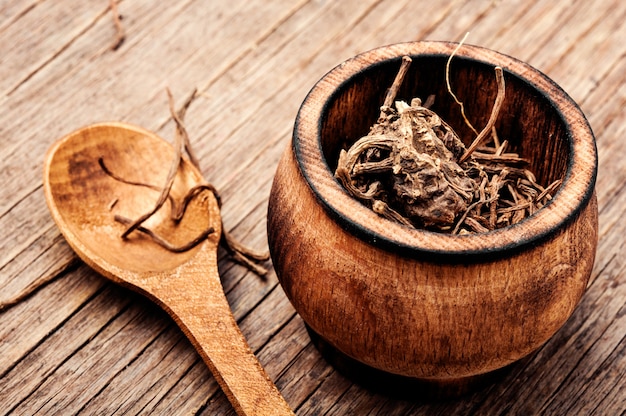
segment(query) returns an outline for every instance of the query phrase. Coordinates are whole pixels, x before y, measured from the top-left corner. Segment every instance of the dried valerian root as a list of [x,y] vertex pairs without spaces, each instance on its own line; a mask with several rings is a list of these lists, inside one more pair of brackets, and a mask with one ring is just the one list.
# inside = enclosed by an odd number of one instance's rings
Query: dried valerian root
[[[382,216],[410,227],[453,233],[485,232],[514,224],[529,216],[548,202],[561,182],[557,181],[545,188],[539,185],[534,175],[525,166],[527,162],[514,153],[506,153],[508,142],[500,142],[494,127],[504,98],[505,86],[501,67],[495,68],[498,92],[488,123],[467,148],[451,127],[429,108],[432,98],[423,106],[420,98],[414,98],[410,104],[399,100],[391,107],[411,60],[404,56],[400,70],[385,99],[377,123],[372,126],[368,135],[359,139],[348,150],[341,150],[335,175],[348,192]],[[489,139],[490,146],[483,145]]]
[[[160,193],[159,197],[153,208],[149,211],[130,223],[124,232],[121,237],[125,238],[136,229],[140,227],[142,223],[154,215],[163,205],[168,198],[179,167],[182,162],[182,158],[184,147],[184,139],[186,132],[179,117],[174,109],[173,98],[169,89],[167,91],[169,100],[170,110],[176,123],[175,146],[174,144],[175,155],[174,160],[167,175],[166,182]],[[195,94],[195,90],[189,100],[187,106],[191,103]]]
[[117,50],[122,44],[125,40],[125,36],[126,37],[124,28],[121,22],[121,16],[118,10],[117,0],[110,0],[109,5],[113,17],[113,21],[116,31],[116,36],[112,44],[111,43],[110,49],[113,51]]
[[[143,226],[139,226],[135,229],[147,235],[156,243],[169,251],[177,253],[188,251],[206,239],[211,234],[215,232],[214,228],[210,227],[201,233],[200,235],[183,245],[179,246],[174,245],[151,230]],[[127,225],[132,224],[132,220],[116,214],[114,218],[117,222]]]
[[37,292],[44,287],[56,280],[60,276],[64,275],[63,271],[68,271],[74,269],[79,263],[78,258],[73,258],[59,269],[46,273],[29,284],[18,293],[8,298],[0,299],[0,312],[10,308],[22,302]]
[[[127,226],[123,235],[126,236],[135,231],[145,234],[157,244],[172,252],[180,252],[189,250],[206,239],[215,230],[209,227],[192,240],[180,246],[176,246],[142,224],[146,220],[159,209],[168,200],[170,204],[172,221],[178,222],[182,220],[189,203],[204,192],[209,192],[213,193],[221,209],[221,200],[214,186],[209,183],[199,184],[189,190],[178,206],[169,193],[173,179],[171,171],[176,171],[182,159],[183,146],[191,162],[199,169],[198,162],[191,148],[189,138],[183,124],[183,120],[187,109],[196,95],[196,90],[192,93],[178,112],[174,111],[172,96],[168,90],[170,109],[173,118],[177,125],[176,134],[176,157],[172,164],[177,168],[171,167],[166,186],[162,188],[152,184],[130,181],[112,172],[106,165],[103,159],[99,158],[98,162],[102,170],[115,180],[131,185],[148,188],[160,193],[160,197],[156,205],[147,215],[143,215],[138,219],[132,220],[119,215],[114,216],[115,220]],[[220,245],[231,255],[232,259],[248,268],[260,276],[267,275],[267,270],[260,263],[269,260],[269,253],[253,251],[237,241],[223,228]],[[49,273],[26,287],[19,293],[7,299],[0,300],[0,312],[18,304],[57,278],[61,273]],[[107,207],[109,211],[113,210],[119,199],[113,199]],[[78,264],[76,258],[67,264],[64,269],[72,268]],[[116,3],[112,0],[112,6]]]
[[[144,187],[160,192],[159,197],[153,208],[135,220],[129,219],[119,215],[114,216],[115,220],[127,226],[126,230],[121,234],[121,238],[126,238],[134,231],[140,232],[151,238],[155,243],[172,252],[183,252],[191,249],[203,241],[216,230],[211,227],[202,231],[197,237],[181,246],[174,245],[142,224],[151,217],[168,201],[170,205],[170,219],[176,223],[181,221],[190,202],[205,192],[213,193],[221,209],[221,199],[215,187],[209,183],[203,183],[195,186],[188,190],[178,206],[170,194],[171,188],[177,171],[182,161],[182,156],[185,152],[192,163],[200,170],[197,159],[192,150],[187,132],[184,126],[183,122],[186,111],[196,95],[195,89],[178,112],[174,110],[173,98],[169,90],[167,90],[171,115],[176,124],[175,145],[175,156],[164,186],[160,187],[154,185],[126,180],[108,169],[102,157],[98,161],[103,171],[112,178],[127,184]],[[269,260],[269,253],[254,251],[237,242],[222,226],[223,230],[220,243],[235,261],[245,266],[260,276],[264,276],[268,270],[259,264]],[[117,201],[114,200],[110,206],[111,210]]]

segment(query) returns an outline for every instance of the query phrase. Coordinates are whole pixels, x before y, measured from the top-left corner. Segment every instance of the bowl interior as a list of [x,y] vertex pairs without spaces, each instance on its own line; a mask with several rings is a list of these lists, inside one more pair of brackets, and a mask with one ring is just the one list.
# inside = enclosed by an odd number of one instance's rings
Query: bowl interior
[[[497,133],[500,140],[509,140],[509,150],[518,153],[530,163],[529,168],[536,176],[541,185],[546,186],[558,179],[564,179],[571,150],[567,138],[567,130],[562,117],[556,109],[553,102],[528,82],[505,70],[506,92],[505,99],[496,124]],[[392,84],[400,66],[401,56],[373,64],[348,79],[338,87],[327,102],[321,117],[320,141],[323,154],[330,170],[334,172],[340,150],[349,146],[368,133],[369,129],[376,121],[388,87]],[[477,135],[464,123],[459,106],[447,90],[445,75],[447,56],[439,55],[412,55],[413,61],[396,98],[410,103],[412,97],[419,97],[424,102],[428,96],[434,95],[435,99],[432,109],[455,130],[467,147]],[[463,57],[453,57],[450,69],[450,81],[454,94],[463,102],[466,116],[479,132],[489,119],[497,92],[494,65]]]
[[378,247],[412,257],[437,256],[446,261],[466,261],[478,258],[505,255],[512,250],[520,250],[554,234],[575,219],[592,198],[597,172],[597,152],[592,131],[580,108],[559,86],[539,71],[519,60],[485,48],[465,45],[457,51],[450,68],[450,79],[453,92],[464,104],[466,116],[479,132],[487,124],[497,93],[495,66],[503,67],[506,89],[506,96],[495,126],[500,140],[509,140],[511,150],[526,159],[539,184],[546,186],[561,178],[562,183],[551,202],[519,223],[484,233],[454,235],[411,228],[381,217],[349,195],[334,176],[340,150],[347,147],[366,134],[377,119],[387,90],[392,84],[405,54],[413,60],[396,98],[408,102],[416,96],[424,101],[431,95],[435,96],[433,110],[454,129],[467,146],[476,136],[465,124],[459,108],[448,91],[445,76],[447,59],[455,50],[456,44],[444,42],[410,42],[391,45],[365,52],[339,65],[327,74],[314,86],[301,106],[294,128],[293,151],[301,173],[318,201],[342,229]]

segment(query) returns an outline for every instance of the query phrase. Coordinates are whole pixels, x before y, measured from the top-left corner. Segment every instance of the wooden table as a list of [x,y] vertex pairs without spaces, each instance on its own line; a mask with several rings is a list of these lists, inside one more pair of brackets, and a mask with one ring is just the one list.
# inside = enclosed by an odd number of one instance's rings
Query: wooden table
[[56,139],[86,124],[115,119],[143,126],[171,140],[174,128],[167,106],[166,86],[170,88],[179,104],[196,86],[200,93],[187,112],[186,124],[206,177],[222,192],[224,225],[237,238],[258,249],[266,249],[266,210],[271,181],[280,155],[288,144],[297,109],[312,85],[331,68],[359,52],[390,43],[414,40],[459,40],[469,31],[467,42],[494,49],[526,61],[551,77],[580,104],[597,136],[600,169],[596,188],[600,207],[599,247],[589,288],[571,319],[542,349],[513,366],[503,380],[465,398],[437,403],[423,403],[375,394],[350,381],[327,364],[312,345],[301,320],[287,300],[272,270],[264,280],[233,262],[221,250],[219,266],[228,300],[248,342],[298,415],[511,414],[584,414],[617,415],[626,413],[626,220],[626,115],[626,2],[619,0],[571,1],[484,0],[454,1],[366,0],[174,1],[123,0],[118,5],[126,42],[112,51],[117,32],[107,0],[1,0],[0,5],[0,291],[0,414],[232,414],[230,406],[198,355],[168,315],[147,300],[104,279],[76,258],[50,217],[42,192],[42,163],[46,150]]

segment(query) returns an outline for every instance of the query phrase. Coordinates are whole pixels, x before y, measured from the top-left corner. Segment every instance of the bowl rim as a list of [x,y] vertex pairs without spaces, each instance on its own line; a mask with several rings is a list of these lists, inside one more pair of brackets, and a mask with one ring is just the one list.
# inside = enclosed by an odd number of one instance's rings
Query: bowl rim
[[329,215],[344,229],[364,241],[392,252],[411,257],[432,259],[445,257],[446,261],[458,261],[504,255],[535,245],[576,219],[592,198],[597,174],[597,152],[594,135],[586,118],[574,100],[559,86],[542,72],[515,58],[486,48],[464,44],[454,56],[504,68],[505,77],[516,76],[548,100],[564,123],[568,152],[566,172],[562,185],[551,201],[531,216],[516,224],[484,233],[454,235],[419,229],[413,229],[379,216],[347,193],[335,178],[324,155],[321,141],[322,117],[336,90],[370,66],[401,59],[405,54],[412,57],[437,56],[449,57],[459,43],[436,41],[417,41],[383,46],[360,54],[338,65],[321,78],[308,93],[297,114],[292,139],[292,147],[298,167],[310,189]]

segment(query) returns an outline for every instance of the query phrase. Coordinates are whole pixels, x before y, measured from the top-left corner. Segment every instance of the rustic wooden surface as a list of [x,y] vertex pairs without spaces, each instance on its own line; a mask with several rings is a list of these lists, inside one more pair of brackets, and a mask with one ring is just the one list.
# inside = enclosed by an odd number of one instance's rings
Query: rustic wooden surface
[[[322,359],[309,340],[305,328],[284,295],[272,271],[265,280],[232,263],[221,250],[219,268],[230,305],[247,340],[286,399],[299,415],[424,414],[624,414],[626,410],[626,264],[625,260],[626,206],[626,115],[626,2],[619,0],[574,1],[480,0],[433,2],[406,0],[293,0],[208,2],[188,0],[175,2],[125,1],[118,3],[127,40],[115,51],[110,49],[116,35],[108,1],[1,0],[0,5],[0,223],[0,302],[6,305],[0,313],[0,414],[232,414],[232,409],[191,344],[166,313],[142,297],[109,282],[78,260],[61,236],[46,207],[42,189],[42,165],[45,152],[55,140],[84,125],[107,120],[127,121],[172,138],[174,126],[168,112],[165,88],[169,87],[180,102],[197,86],[202,92],[187,111],[187,125],[206,177],[222,191],[224,227],[253,247],[265,249],[267,197],[279,156],[289,141],[295,115],[308,90],[326,71],[355,54],[384,44],[412,40],[458,40],[470,30],[468,42],[494,49],[530,63],[558,82],[581,106],[596,133],[600,168],[596,187],[600,212],[599,245],[592,280],[575,314],[543,348],[514,366],[501,382],[461,399],[438,403],[421,403],[374,394],[342,377]],[[34,285],[51,280],[14,306],[10,301]]]

